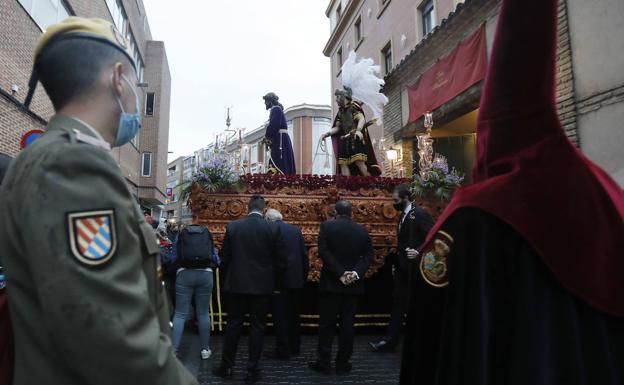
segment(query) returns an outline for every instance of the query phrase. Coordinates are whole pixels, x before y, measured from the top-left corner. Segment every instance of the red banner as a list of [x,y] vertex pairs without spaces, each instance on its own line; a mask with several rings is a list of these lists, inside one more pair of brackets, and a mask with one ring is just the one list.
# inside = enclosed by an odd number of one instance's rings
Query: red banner
[[408,123],[412,123],[423,116],[425,112],[434,110],[461,93],[477,82],[485,78],[487,67],[485,28],[485,23],[472,35],[458,44],[456,48],[448,55],[442,58],[421,76],[412,86],[408,87],[408,92],[410,113]]

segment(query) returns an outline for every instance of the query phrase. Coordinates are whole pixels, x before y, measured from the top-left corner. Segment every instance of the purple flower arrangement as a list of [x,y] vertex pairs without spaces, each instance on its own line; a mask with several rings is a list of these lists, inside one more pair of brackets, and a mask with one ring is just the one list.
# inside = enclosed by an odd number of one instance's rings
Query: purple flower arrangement
[[446,201],[450,200],[454,191],[460,186],[464,179],[464,175],[459,173],[456,169],[452,168],[450,171],[445,157],[437,154],[432,162],[431,168],[422,175],[416,172],[412,184],[412,189],[416,195],[421,196],[432,194],[441,200]]
[[194,184],[198,185],[203,189],[210,192],[225,191],[236,190],[239,186],[239,176],[236,171],[234,166],[226,154],[214,154],[210,159],[200,164],[190,180],[184,182],[185,186],[183,190],[183,195],[186,199],[190,193],[191,189]]

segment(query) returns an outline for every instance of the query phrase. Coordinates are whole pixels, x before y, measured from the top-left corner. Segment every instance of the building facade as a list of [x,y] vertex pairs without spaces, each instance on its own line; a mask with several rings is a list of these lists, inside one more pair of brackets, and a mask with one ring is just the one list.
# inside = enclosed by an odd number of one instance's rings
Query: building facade
[[160,207],[165,203],[165,194],[169,123],[170,87],[171,82],[167,58],[163,42],[153,40],[142,0],[0,0],[0,63],[4,69],[0,73],[0,152],[14,156],[20,151],[20,138],[31,129],[43,129],[55,111],[41,84],[37,87],[30,110],[23,105],[33,64],[33,50],[40,35],[49,25],[59,22],[72,15],[84,17],[97,17],[113,22],[127,39],[133,50],[141,86],[142,131],[132,142],[120,148],[113,149],[111,153],[116,160],[131,189],[137,196],[143,209],[156,217],[160,217]]
[[[462,1],[449,0],[331,0],[326,10],[326,14],[330,22],[330,36],[323,52],[331,61],[332,108],[335,115],[337,108],[333,95],[333,91],[342,87],[340,75],[342,65],[351,51],[355,51],[359,58],[371,58],[381,68],[380,76],[385,76],[412,51],[417,44],[421,41]],[[386,159],[385,150],[391,147],[392,143],[385,143],[387,123],[372,126],[369,130],[378,159],[388,172],[393,169],[390,161]],[[371,115],[366,106],[364,111]]]
[[[339,88],[341,62],[350,49],[355,49],[359,56],[373,58],[381,67],[386,83],[383,90],[390,100],[384,109],[384,121],[379,133],[381,137],[378,149],[391,147],[398,150],[398,161],[391,170],[388,160],[383,166],[387,174],[397,174],[400,168],[409,174],[418,160],[416,137],[424,131],[422,114],[413,116],[418,97],[425,99],[432,96],[432,89],[445,86],[446,77],[460,69],[450,67],[446,73],[437,66],[458,52],[461,45],[482,31],[484,56],[487,60],[494,39],[500,0],[468,0],[463,2],[450,0],[377,0],[343,1],[333,0],[326,11],[333,31],[324,51],[332,60],[332,87]],[[624,59],[618,53],[624,48],[622,39],[610,39],[606,36],[624,36],[624,28],[614,20],[624,15],[623,4],[615,0],[592,4],[577,0],[560,0],[559,7],[557,57],[557,108],[567,136],[591,158],[607,170],[620,184],[624,184],[624,131],[617,126],[624,116],[624,76],[621,70]],[[446,156],[450,165],[466,175],[468,182],[474,159],[476,142],[476,125],[483,81],[478,80],[450,93],[440,104],[432,108],[434,127],[432,131],[435,151]],[[434,79],[428,88],[420,83],[428,77]],[[593,28],[597,23],[610,26],[605,30]],[[609,50],[594,41],[609,41]],[[601,20],[601,15],[609,15],[607,20]],[[380,158],[385,158],[385,151],[380,151]]]
[[185,177],[188,173],[185,169],[185,164],[189,163],[188,159],[193,159],[192,155],[185,157],[179,157],[168,164],[167,172],[166,203],[164,209],[163,217],[169,220],[181,221],[186,213],[186,201],[181,198],[184,185]]
[[[439,64],[458,52],[460,46],[480,33],[483,41],[482,54],[487,62],[495,33],[500,2],[496,0],[467,0],[450,13],[387,75],[384,90],[390,101],[384,110],[385,140],[400,149],[401,166],[408,170],[414,170],[413,166],[418,159],[417,136],[424,132],[422,113],[415,117],[412,110],[417,104],[413,99],[435,97],[431,90],[439,83],[444,87],[444,80],[462,70],[460,65],[439,69]],[[452,90],[443,101],[432,109],[434,124],[432,135],[434,142],[434,151],[447,157],[449,165],[464,174],[469,183],[476,150],[476,126],[485,71],[479,81],[466,84],[464,88]],[[562,123],[569,138],[578,146],[578,135],[576,113],[574,107],[575,88],[571,68],[571,48],[569,43],[566,1],[561,1],[558,26],[557,81],[557,105]],[[438,77],[432,86],[423,85],[418,82],[433,72]]]

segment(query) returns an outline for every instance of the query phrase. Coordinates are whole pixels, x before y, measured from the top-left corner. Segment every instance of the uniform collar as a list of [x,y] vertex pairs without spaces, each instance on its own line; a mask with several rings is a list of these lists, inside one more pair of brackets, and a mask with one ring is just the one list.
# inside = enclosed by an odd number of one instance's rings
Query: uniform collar
[[409,203],[404,210],[404,215],[406,215],[412,210],[413,204],[411,203]]
[[79,123],[86,128],[87,131],[98,139],[102,141],[105,141],[101,134],[91,126],[85,122],[77,118],[70,118],[73,119]]
[[109,150],[112,148],[107,141],[105,141],[99,132],[85,122],[77,118],[59,115],[55,115],[51,119],[46,129],[51,131],[56,130],[62,130],[69,131],[75,134],[78,141],[86,143]]

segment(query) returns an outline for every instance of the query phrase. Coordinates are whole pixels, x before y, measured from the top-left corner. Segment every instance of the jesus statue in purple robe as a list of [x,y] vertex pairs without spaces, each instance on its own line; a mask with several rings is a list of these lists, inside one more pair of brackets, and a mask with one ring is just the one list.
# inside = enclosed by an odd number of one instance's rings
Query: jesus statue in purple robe
[[269,122],[266,128],[265,141],[270,146],[270,156],[268,164],[268,168],[269,172],[284,174],[296,174],[296,168],[292,143],[289,134],[283,107],[278,101],[279,97],[273,92],[267,94],[263,97],[267,111],[270,110],[270,115]]

